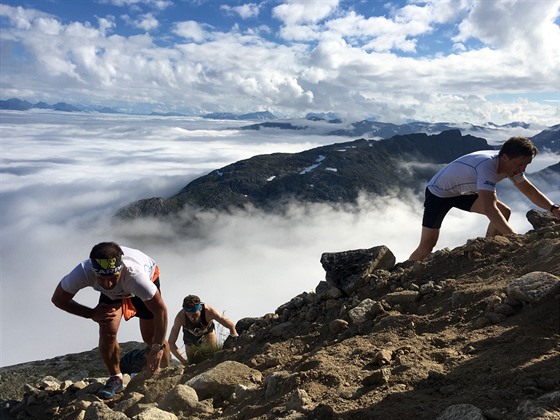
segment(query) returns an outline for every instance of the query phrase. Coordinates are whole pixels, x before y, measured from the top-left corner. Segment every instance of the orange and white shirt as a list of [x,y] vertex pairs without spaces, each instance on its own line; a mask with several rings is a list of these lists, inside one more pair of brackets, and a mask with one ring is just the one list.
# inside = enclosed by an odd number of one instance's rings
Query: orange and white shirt
[[120,278],[114,288],[109,290],[104,288],[99,285],[89,259],[83,261],[61,280],[61,286],[65,291],[74,295],[80,290],[87,287],[92,287],[93,289],[102,293],[111,299],[115,300],[128,298],[136,296],[144,302],[153,298],[157,291],[157,287],[153,282],[159,271],[155,261],[149,256],[138,250],[126,247],[120,247],[123,251],[123,267]]

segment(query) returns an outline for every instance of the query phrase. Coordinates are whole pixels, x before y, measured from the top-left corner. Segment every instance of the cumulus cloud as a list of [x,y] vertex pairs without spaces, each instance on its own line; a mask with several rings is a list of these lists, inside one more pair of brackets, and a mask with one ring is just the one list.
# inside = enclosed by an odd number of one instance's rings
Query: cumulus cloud
[[331,15],[338,5],[339,0],[313,0],[305,2],[301,2],[296,0],[290,0],[275,7],[272,12],[273,16],[281,21],[287,26],[310,23],[317,23]]
[[[266,109],[283,116],[301,116],[308,112],[344,110],[361,118],[374,116],[386,122],[401,122],[408,119],[483,123],[489,120],[498,123],[511,122],[511,118],[551,125],[558,121],[558,104],[527,99],[527,92],[555,92],[559,82],[557,59],[560,47],[554,41],[560,36],[557,22],[559,0],[543,2],[508,1],[476,2],[460,0],[411,2],[401,7],[393,6],[383,15],[368,15],[357,4],[351,7],[336,0],[228,5],[217,6],[216,12],[228,17],[221,26],[219,19],[186,19],[184,14],[171,15],[179,5],[166,2],[121,0],[110,4],[125,8],[123,20],[100,14],[90,20],[70,21],[35,9],[0,5],[0,15],[4,17],[0,40],[2,48],[2,96],[14,96],[32,100],[79,102],[88,101],[130,108],[139,103],[190,113],[221,111],[248,112]],[[522,100],[514,104],[496,99],[496,94],[519,94]]]
[[174,33],[186,39],[192,40],[196,42],[202,42],[211,37],[207,30],[208,29],[212,30],[210,26],[200,24],[194,21],[187,21],[183,22],[175,23]]
[[155,29],[159,27],[159,22],[155,16],[151,13],[147,13],[138,17],[137,19],[132,18],[126,15],[120,17],[128,24],[146,31],[150,31]]
[[233,13],[238,14],[241,18],[246,19],[257,17],[259,13],[260,9],[259,4],[253,3],[249,3],[238,6],[220,5],[220,9],[225,11],[229,13]]

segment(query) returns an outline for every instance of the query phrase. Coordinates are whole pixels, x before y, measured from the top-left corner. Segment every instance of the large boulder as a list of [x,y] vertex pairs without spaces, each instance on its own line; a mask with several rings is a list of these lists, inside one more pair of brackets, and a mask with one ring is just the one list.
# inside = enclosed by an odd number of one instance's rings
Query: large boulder
[[203,373],[194,377],[186,382],[186,385],[194,389],[197,393],[200,401],[210,398],[221,400],[228,400],[235,391],[236,386],[241,385],[247,387],[255,387],[262,382],[262,376],[260,372],[236,361],[225,361]]
[[534,303],[540,303],[552,298],[560,292],[560,278],[550,273],[544,272],[537,271],[529,273],[515,279],[509,283],[506,290],[509,297],[521,302]]
[[528,211],[526,215],[527,219],[534,229],[539,229],[543,227],[549,226],[560,222],[551,212],[533,209]]
[[368,249],[361,249],[335,253],[323,253],[320,261],[326,272],[326,281],[341,290],[349,296],[360,286],[362,280],[368,278],[375,270],[382,269],[388,270],[394,267],[396,260],[395,256],[386,246],[382,245]]

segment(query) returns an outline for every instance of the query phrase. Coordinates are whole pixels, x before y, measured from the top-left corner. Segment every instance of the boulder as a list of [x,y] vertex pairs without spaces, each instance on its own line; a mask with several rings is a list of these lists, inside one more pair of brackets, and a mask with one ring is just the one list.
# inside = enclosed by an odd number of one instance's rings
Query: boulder
[[536,271],[524,275],[512,281],[507,287],[507,295],[511,298],[521,302],[534,303],[542,302],[554,296],[560,292],[560,278],[552,274],[545,272]]
[[527,212],[526,215],[527,219],[534,229],[539,229],[543,227],[549,226],[560,222],[551,212],[532,209]]
[[436,420],[485,420],[487,419],[482,411],[477,407],[471,404],[459,404],[448,407]]
[[199,396],[199,400],[210,398],[225,400],[229,399],[234,392],[237,385],[254,386],[261,383],[262,377],[260,372],[236,361],[225,361],[203,373],[192,378],[186,384],[195,390]]
[[321,257],[320,261],[326,273],[326,281],[341,290],[349,296],[359,287],[362,280],[370,276],[375,270],[382,269],[388,270],[394,267],[396,260],[395,256],[386,246],[382,245],[368,249],[361,249],[335,253],[323,253]]

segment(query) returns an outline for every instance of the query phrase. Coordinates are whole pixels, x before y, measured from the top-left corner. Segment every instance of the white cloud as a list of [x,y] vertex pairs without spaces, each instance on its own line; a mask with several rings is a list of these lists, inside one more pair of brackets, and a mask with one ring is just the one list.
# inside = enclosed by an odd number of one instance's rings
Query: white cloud
[[120,7],[130,7],[137,8],[141,6],[146,6],[154,8],[160,10],[164,10],[173,5],[173,1],[169,0],[99,0],[100,3],[109,4]]
[[8,18],[14,25],[18,29],[22,30],[26,30],[31,28],[31,23],[34,19],[41,18],[49,18],[53,17],[49,14],[35,9],[27,9],[20,6],[16,7],[12,7],[4,4],[0,4],[0,16],[4,16]]
[[329,16],[335,11],[339,4],[339,0],[311,0],[304,2],[296,0],[290,0],[276,7],[275,6],[272,13],[274,17],[278,19],[288,26],[311,23],[316,23],[321,21]]
[[[156,104],[185,112],[209,112],[216,111],[249,112],[265,108],[279,115],[300,116],[308,112],[344,110],[358,118],[374,116],[384,121],[399,122],[408,118],[484,123],[487,117],[500,124],[511,118],[551,125],[558,121],[558,107],[553,103],[526,101],[515,104],[484,99],[498,93],[550,92],[557,90],[560,79],[557,60],[560,50],[554,41],[560,37],[557,23],[559,0],[544,2],[500,2],[448,1],[412,2],[383,16],[365,16],[337,1],[286,2],[272,7],[264,3],[248,3],[238,6],[222,5],[224,10],[237,13],[242,19],[224,29],[199,20],[180,21],[167,15],[168,26],[162,27],[159,10],[167,10],[168,3],[122,1],[113,4],[123,7],[152,7],[150,12],[129,13],[126,21],[148,33],[158,28],[158,35],[122,35],[122,30],[111,16],[100,17],[94,22],[69,22],[33,9],[0,5],[0,13],[10,24],[2,29],[2,98],[13,96],[31,100],[105,103]],[[435,50],[425,57],[420,54],[429,38],[437,36],[444,27],[446,49],[437,50],[436,43],[428,45]],[[262,23],[273,16],[281,25],[277,28]],[[251,27],[249,17],[258,17],[258,26]]]
[[558,57],[560,53],[560,47],[556,41],[552,43],[547,40],[560,39],[560,29],[556,23],[560,6],[560,1],[532,2],[521,0],[500,2],[473,2],[467,18],[459,24],[459,33],[453,38],[458,41],[464,41],[470,38],[476,38],[493,47],[515,55],[517,59],[527,65],[535,63],[534,57],[539,56],[536,66],[544,66],[554,65],[558,69]]
[[239,15],[243,19],[247,19],[259,16],[260,7],[258,3],[248,3],[238,6],[220,5],[220,9],[225,11],[229,13],[234,13]]
[[146,14],[142,15],[135,19],[127,15],[122,15],[121,18],[128,24],[140,29],[147,31],[151,31],[158,28],[159,22],[155,16],[151,12]]
[[206,29],[211,30],[210,26],[200,24],[194,21],[186,21],[184,22],[179,22],[175,24],[174,33],[186,39],[191,40],[195,42],[202,42],[211,38],[210,34]]

